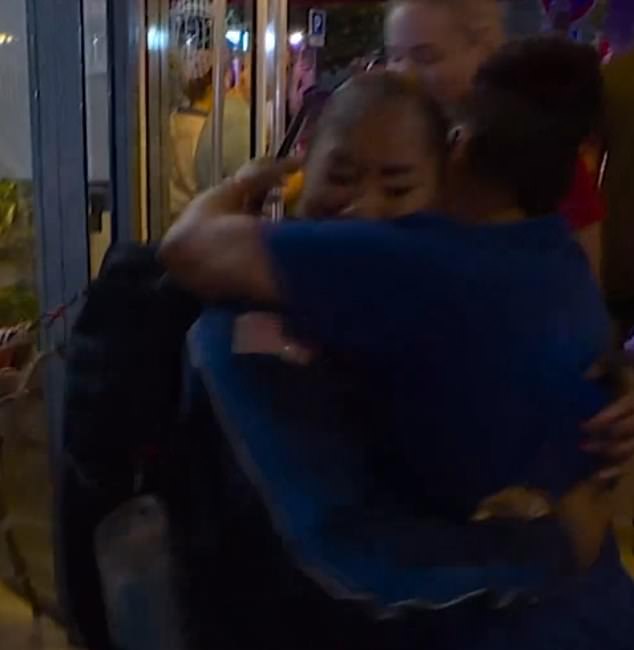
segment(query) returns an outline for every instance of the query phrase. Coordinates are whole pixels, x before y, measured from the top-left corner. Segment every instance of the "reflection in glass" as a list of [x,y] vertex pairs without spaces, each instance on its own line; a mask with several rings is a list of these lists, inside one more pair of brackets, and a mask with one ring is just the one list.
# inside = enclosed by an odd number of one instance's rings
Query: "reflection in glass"
[[111,241],[111,194],[110,171],[109,132],[108,59],[107,36],[107,7],[106,0],[84,0],[85,97],[86,115],[86,142],[89,186],[88,195],[91,276],[96,277],[106,251]]
[[[169,44],[170,88],[167,94],[173,102],[169,108],[167,146],[163,146],[161,155],[166,162],[165,168],[169,170],[169,203],[170,221],[176,220],[185,206],[197,193],[209,186],[212,173],[213,67],[214,54],[212,1],[208,0],[171,0],[169,19]],[[229,8],[225,42],[217,44],[224,52],[225,84],[223,144],[223,176],[233,174],[250,157],[250,75],[248,30],[243,12]]]
[[[42,357],[37,345],[36,321],[39,310],[37,290],[33,203],[28,61],[25,0],[1,0],[0,5],[0,185],[0,529],[3,533],[0,539],[0,621],[19,615],[28,618],[28,606],[42,603],[50,609],[54,608],[55,594],[51,537],[51,484],[49,471],[46,411],[42,386]],[[12,600],[8,589],[18,592],[25,602]],[[7,647],[0,632],[0,647]],[[23,561],[26,565],[26,573],[20,568]]]

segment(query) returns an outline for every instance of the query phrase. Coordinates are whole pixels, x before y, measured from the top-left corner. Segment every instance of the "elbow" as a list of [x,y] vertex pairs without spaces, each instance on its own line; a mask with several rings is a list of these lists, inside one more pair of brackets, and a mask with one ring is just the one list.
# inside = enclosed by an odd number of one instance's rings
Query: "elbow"
[[202,299],[200,281],[205,275],[205,261],[201,254],[199,243],[200,239],[195,230],[190,229],[185,222],[177,222],[165,235],[159,247],[157,255],[160,263],[172,280],[185,289],[190,291]]
[[192,216],[185,213],[170,229],[164,237],[158,251],[158,260],[173,281],[199,299],[206,301],[212,301],[225,296],[227,279],[231,277],[231,268],[227,261],[232,259],[228,253],[234,249],[224,236],[222,220],[212,220],[198,219],[196,213]]
[[260,299],[262,294],[268,297],[271,293],[272,280],[268,280],[266,260],[260,239],[259,227],[251,218],[238,216],[212,219],[189,219],[186,213],[166,234],[158,253],[159,260],[169,275],[176,283],[203,301]]
[[158,251],[158,257],[159,261],[168,273],[177,276],[179,270],[182,266],[186,257],[185,253],[187,246],[182,237],[171,228],[166,234],[161,242]]

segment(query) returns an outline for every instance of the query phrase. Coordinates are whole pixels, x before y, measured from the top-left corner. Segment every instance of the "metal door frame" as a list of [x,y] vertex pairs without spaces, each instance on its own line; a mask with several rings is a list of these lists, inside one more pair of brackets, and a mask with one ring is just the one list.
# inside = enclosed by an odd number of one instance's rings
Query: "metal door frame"
[[[86,132],[84,95],[85,83],[84,71],[83,0],[27,0],[27,23],[31,122],[33,189],[40,305],[42,310],[49,311],[69,301],[85,287],[90,277],[87,190]],[[64,441],[63,432],[64,367],[60,357],[52,357],[46,367],[45,386],[54,495],[53,512],[58,511]],[[44,350],[63,347],[70,332],[74,313],[70,309],[41,335],[41,344]],[[54,522],[54,561],[60,605],[65,606],[65,592],[60,565],[61,532],[56,518]]]
[[149,240],[159,240],[169,223],[170,216],[169,203],[169,169],[165,152],[169,139],[170,88],[169,57],[169,0],[146,0],[146,31],[154,30],[159,39],[155,46],[144,48],[147,64],[147,92],[145,106],[147,121],[146,127],[147,147],[147,192]]
[[251,55],[252,78],[251,91],[251,157],[261,157],[266,154],[267,144],[267,67],[265,41],[269,17],[268,0],[252,0],[252,10],[253,18],[252,22]]
[[140,108],[145,89],[140,81],[142,68],[145,64],[144,55],[146,38],[145,21],[145,0],[107,0],[108,30],[109,103],[110,133],[110,161],[113,204],[112,225],[112,241],[138,241],[146,238],[145,173],[143,162],[145,155],[145,139],[140,124]]
[[[34,200],[37,246],[40,305],[45,312],[69,301],[84,288],[89,279],[89,266],[86,141],[85,134],[83,16],[83,0],[27,0],[27,30],[29,42],[29,58]],[[71,328],[73,313],[67,313],[42,334],[45,348],[63,346]],[[52,429],[55,458],[60,451],[60,402],[53,398]],[[48,387],[54,396],[61,396],[61,381]],[[53,363],[52,368],[62,365]]]
[[[42,312],[51,312],[80,294],[90,281],[90,262],[85,88],[84,25],[84,0],[25,0],[28,45],[34,220],[39,303]],[[113,242],[143,238],[144,224],[143,134],[139,124],[145,89],[139,82],[145,61],[145,0],[107,0],[111,179],[113,202]],[[47,409],[50,459],[53,488],[53,512],[60,512],[60,493],[65,448],[63,414],[65,373],[62,359],[55,355],[46,365],[44,386]],[[41,350],[63,349],[69,336],[80,301],[41,334]],[[60,550],[64,543],[58,517],[53,522],[53,549],[58,598],[63,611],[67,611],[67,595]]]

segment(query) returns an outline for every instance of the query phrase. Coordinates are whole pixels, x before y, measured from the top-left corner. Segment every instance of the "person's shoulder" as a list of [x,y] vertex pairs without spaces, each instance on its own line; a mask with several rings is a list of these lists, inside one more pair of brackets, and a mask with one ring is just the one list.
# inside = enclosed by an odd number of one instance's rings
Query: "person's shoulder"
[[345,218],[324,216],[320,218],[308,219],[297,219],[287,220],[270,226],[271,230],[283,233],[300,233],[309,236],[358,236],[363,234],[388,231],[393,229],[393,222],[389,220],[381,220],[362,218]]
[[294,220],[266,227],[266,238],[274,246],[283,246],[287,249],[295,249],[297,255],[301,251],[324,251],[333,256],[338,255],[352,259],[380,257],[385,256],[406,258],[410,253],[419,256],[421,253],[435,255],[434,250],[438,248],[447,249],[443,243],[446,236],[453,240],[451,233],[452,228],[445,219],[424,218],[416,214],[416,216],[393,219],[370,219],[358,218],[352,219]]
[[285,232],[294,232],[313,237],[331,237],[341,239],[371,239],[376,238],[383,241],[388,241],[418,234],[424,239],[426,233],[436,233],[440,236],[455,234],[460,235],[467,232],[468,228],[444,215],[431,213],[418,213],[395,218],[374,218],[364,217],[346,218],[330,217],[326,214],[321,218],[307,220],[295,219],[276,225]]
[[386,240],[386,233],[389,229],[386,223],[361,219],[343,219],[301,220],[293,219],[277,224],[269,225],[264,228],[265,239],[274,247],[282,246],[288,249],[294,249],[298,254],[300,250],[329,250],[333,255],[341,252],[353,256],[359,252],[378,245]]

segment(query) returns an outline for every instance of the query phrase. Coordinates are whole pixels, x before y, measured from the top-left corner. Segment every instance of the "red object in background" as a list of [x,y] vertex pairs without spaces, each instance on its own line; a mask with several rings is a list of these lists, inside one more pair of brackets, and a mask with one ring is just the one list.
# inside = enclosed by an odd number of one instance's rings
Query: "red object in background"
[[599,43],[598,50],[601,61],[604,62],[608,61],[612,54],[612,49],[610,43],[607,38],[602,38]]
[[604,220],[606,216],[606,208],[599,190],[595,181],[581,158],[579,158],[571,191],[560,207],[560,212],[566,219],[573,230],[577,231]]
[[551,11],[557,12],[564,9],[568,9],[570,13],[569,17],[570,21],[574,21],[578,20],[587,14],[592,9],[595,4],[596,0],[542,0],[542,4],[546,13],[550,15]]

